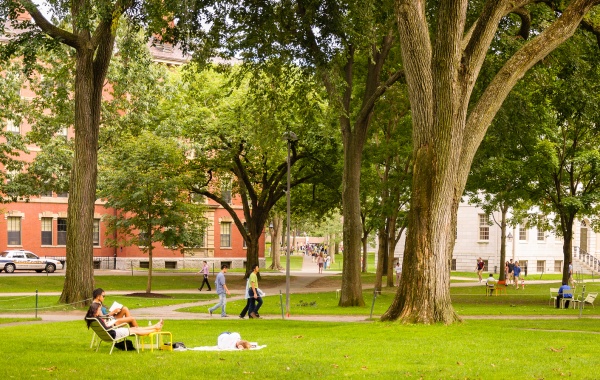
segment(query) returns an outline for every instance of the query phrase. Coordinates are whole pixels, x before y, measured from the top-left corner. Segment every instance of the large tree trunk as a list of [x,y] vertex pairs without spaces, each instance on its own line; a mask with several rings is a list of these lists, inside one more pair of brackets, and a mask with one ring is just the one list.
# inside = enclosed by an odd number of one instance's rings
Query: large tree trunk
[[394,320],[400,318],[405,321],[413,323],[430,323],[436,321],[448,323],[455,322],[458,318],[452,307],[449,290],[451,253],[453,248],[455,219],[460,193],[453,193],[452,187],[447,188],[439,186],[433,187],[436,169],[433,163],[438,161],[433,147],[422,147],[417,152],[415,159],[409,226],[403,263],[403,272],[396,297],[387,312],[382,316],[382,320]]
[[147,294],[151,293],[152,285],[153,265],[153,247],[152,242],[148,243],[150,244],[148,250],[148,256],[149,260],[148,275],[147,281],[146,292]]
[[360,198],[359,194],[361,161],[364,142],[364,138],[358,138],[350,131],[350,127],[348,124],[347,128],[343,128],[344,142],[344,161],[342,201],[343,205],[343,238],[344,248],[343,255],[344,259],[343,266],[342,287],[339,306],[364,306],[364,301],[362,293],[361,270],[361,237],[362,227],[360,213]]
[[[468,0],[439,1],[437,12],[428,12],[424,2],[396,0],[395,5],[413,122],[413,147],[414,169],[408,232],[405,247],[403,273],[395,299],[381,320],[401,319],[408,322],[433,323],[451,323],[459,319],[452,307],[449,292],[449,277],[456,222],[456,213],[474,155],[490,123],[509,92],[528,69],[572,35],[582,18],[598,0],[572,0],[556,21],[516,52],[497,73],[474,105],[470,106],[469,101],[482,65],[501,19],[515,7],[519,8],[527,2],[487,1],[473,30],[465,31]],[[428,14],[435,14],[437,18],[434,32],[429,30]]]
[[83,49],[77,51],[75,86],[75,130],[74,155],[69,188],[66,255],[67,265],[63,290],[59,302],[78,305],[86,305],[94,287],[93,256],[93,219],[96,196],[98,139],[102,90],[102,85],[95,76],[94,67],[94,52]]
[[272,218],[271,239],[271,258],[272,262],[269,268],[276,270],[282,270],[283,268],[280,262],[280,246],[279,242],[281,238],[280,234],[282,230],[281,227],[283,223],[283,218],[276,216]]
[[[501,214],[501,225],[500,223],[501,231],[501,243],[500,260],[499,264],[500,268],[500,273],[499,280],[504,281],[506,280],[505,266],[506,256],[506,233],[507,225],[506,218],[508,210],[508,204],[502,204],[500,208]],[[491,274],[491,270],[488,266],[488,270]]]
[[576,213],[573,214],[561,216],[561,221],[563,232],[564,237],[563,250],[563,255],[564,259],[563,264],[563,268],[562,283],[569,284],[569,265],[572,261],[572,251],[573,229],[573,222],[575,218]]

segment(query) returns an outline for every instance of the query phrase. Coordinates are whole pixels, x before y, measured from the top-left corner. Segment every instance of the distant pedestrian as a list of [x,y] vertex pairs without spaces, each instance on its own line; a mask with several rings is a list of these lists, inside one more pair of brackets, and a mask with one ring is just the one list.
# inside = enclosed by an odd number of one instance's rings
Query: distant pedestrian
[[402,270],[402,268],[400,265],[400,260],[398,260],[395,268],[396,278],[396,284],[397,288],[399,286],[400,278]]
[[240,313],[239,318],[244,319],[246,315],[248,312],[251,300],[250,299],[248,291],[249,289],[250,280],[248,279],[246,284],[245,291],[245,295],[244,297],[246,301],[246,304],[242,311]]
[[318,269],[318,273],[323,273],[324,259],[322,251],[317,258]]
[[572,262],[569,262],[569,268],[568,266],[569,276],[569,283],[574,289],[576,286],[573,276],[573,267]]
[[479,281],[480,282],[482,282],[482,273],[485,265],[481,257],[479,257],[476,266],[476,270],[478,275]]
[[513,263],[513,259],[510,259],[509,263],[508,264],[508,280],[509,282],[512,281],[514,282],[514,270],[515,264]]
[[521,268],[518,261],[516,261],[514,265],[513,272],[515,288],[518,289],[519,287],[519,277],[521,272]]
[[330,261],[331,259],[330,255],[327,255],[326,259],[325,257],[324,269],[326,270],[330,268]]
[[226,296],[230,294],[225,282],[225,275],[227,272],[228,266],[224,264],[221,266],[221,270],[217,276],[215,282],[216,287],[216,291],[219,296],[219,302],[208,310],[211,317],[215,309],[221,308],[221,317],[229,317],[226,313]]
[[203,286],[206,284],[208,288],[208,291],[211,291],[211,287],[208,279],[209,273],[209,267],[207,263],[207,261],[203,261],[203,268],[198,272],[196,273],[202,273],[203,275],[203,281],[201,285],[202,286],[197,289],[200,291],[202,291]]

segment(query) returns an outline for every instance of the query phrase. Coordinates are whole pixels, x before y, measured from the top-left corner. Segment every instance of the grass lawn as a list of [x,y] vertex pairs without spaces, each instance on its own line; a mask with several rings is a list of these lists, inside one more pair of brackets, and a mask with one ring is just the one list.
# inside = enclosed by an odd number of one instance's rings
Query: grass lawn
[[[506,295],[490,297],[485,296],[485,286],[461,287],[451,287],[451,293],[453,305],[458,314],[462,316],[477,315],[543,315],[572,316],[579,315],[579,310],[569,309],[556,309],[549,304],[549,288],[559,285],[543,284],[526,286],[525,290],[508,287]],[[363,294],[365,306],[361,307],[343,308],[338,307],[338,300],[334,291],[290,295],[290,315],[349,315],[369,317],[373,303],[373,289],[364,289]],[[282,288],[283,294],[280,299],[278,290],[276,294],[268,293],[264,299],[264,303],[260,311],[261,315],[281,315],[281,300],[285,303],[285,288]],[[397,288],[384,288],[382,293],[376,297],[373,309],[373,317],[379,317],[384,313],[392,302]],[[245,300],[227,302],[227,313],[236,316],[245,306]],[[179,309],[180,311],[206,314],[206,305]],[[588,306],[583,311],[582,316],[595,316],[600,315],[600,308],[596,309]],[[600,292],[600,283],[591,283],[586,285],[586,293],[593,292]]]
[[[108,295],[105,299],[105,303],[109,306],[115,301],[125,305],[132,310],[139,308],[161,306],[185,303],[201,301],[214,300],[218,298],[214,292],[206,292],[195,294],[165,294],[170,298],[150,298],[120,295]],[[35,313],[36,301],[34,296],[26,296],[12,297],[8,296],[6,297],[0,297],[0,315],[3,313]],[[59,296],[38,296],[38,312],[50,311],[54,312],[80,310],[87,310],[87,308],[76,308],[72,306],[59,303]]]
[[582,320],[568,323],[544,320],[488,321],[474,320],[449,326],[437,325],[427,326],[392,323],[338,323],[267,320],[213,320],[207,321],[166,321],[165,330],[173,333],[174,340],[184,342],[187,347],[216,345],[217,335],[224,331],[238,331],[245,339],[268,345],[260,351],[209,352],[193,351],[182,352],[146,351],[141,353],[116,351],[108,357],[109,347],[103,343],[97,353],[89,348],[91,333],[82,322],[72,322],[0,327],[3,337],[11,346],[2,353],[3,364],[11,364],[0,366],[0,376],[5,379],[35,378],[40,379],[70,379],[119,377],[127,379],[162,378],[269,379],[396,379],[400,378],[447,379],[556,379],[564,377],[579,379],[598,378],[593,369],[600,365],[600,346],[593,343],[600,332],[596,320]]
[[[2,275],[0,278],[0,293],[19,292],[31,292],[35,294],[36,289],[40,292],[61,292],[64,284],[64,278],[59,276],[8,276]],[[147,275],[138,274],[133,276],[127,275],[115,276],[111,275],[103,276],[95,276],[95,286],[103,288],[108,291],[115,290],[129,290],[139,292],[145,292],[147,281]],[[163,291],[185,289],[195,289],[199,287],[201,283],[201,277],[198,275],[159,275],[153,276],[152,283],[152,291]],[[232,285],[232,289],[243,289],[245,282],[242,273],[229,273],[227,277],[227,283]],[[285,274],[280,275],[262,276],[261,283],[276,284],[285,283]],[[210,276],[209,281],[214,282],[215,276]]]

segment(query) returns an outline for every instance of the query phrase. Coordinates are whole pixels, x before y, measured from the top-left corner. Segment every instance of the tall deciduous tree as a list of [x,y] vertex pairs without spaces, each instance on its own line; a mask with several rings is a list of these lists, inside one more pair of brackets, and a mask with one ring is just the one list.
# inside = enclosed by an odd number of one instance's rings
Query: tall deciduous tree
[[[530,101],[526,103],[530,111],[527,134],[533,137],[527,140],[529,144],[521,144],[520,147],[527,162],[530,180],[528,189],[533,201],[537,203],[542,213],[555,216],[549,222],[563,238],[563,281],[569,281],[569,263],[572,259],[573,243],[573,225],[576,218],[590,217],[594,226],[598,223],[598,205],[600,201],[600,113],[598,106],[600,99],[600,70],[597,63],[600,59],[600,51],[588,33],[578,33],[547,58],[535,73],[535,78],[529,85]],[[529,104],[545,103],[545,114]]]
[[[196,182],[193,191],[218,203],[228,212],[246,243],[246,268],[248,276],[253,265],[259,263],[259,241],[271,211],[278,201],[284,197],[287,185],[287,156],[286,141],[282,139],[283,133],[290,129],[298,136],[298,140],[292,143],[290,158],[291,170],[291,189],[303,183],[316,183],[329,174],[337,158],[338,145],[330,133],[332,126],[327,110],[318,93],[312,89],[312,85],[296,72],[283,72],[281,78],[270,78],[259,74],[252,79],[261,83],[254,90],[248,87],[248,79],[242,79],[239,87],[230,87],[225,77],[213,72],[204,71],[180,87],[175,97],[161,105],[165,112],[158,128],[171,128],[190,142],[194,148],[195,158],[189,162],[196,174]],[[243,217],[237,213],[231,202],[231,196],[239,196],[243,210]],[[296,84],[290,86],[286,78]]]
[[189,192],[193,176],[188,170],[186,152],[174,138],[165,138],[144,130],[139,136],[127,138],[103,155],[99,185],[99,195],[106,200],[106,206],[117,210],[116,215],[106,217],[108,232],[116,232],[119,239],[107,241],[115,246],[132,245],[140,246],[149,257],[149,266],[146,292],[150,294],[152,286],[152,256],[155,242],[174,249],[201,246],[206,223],[204,205],[193,202]]
[[451,323],[459,319],[451,304],[449,289],[450,266],[455,237],[457,209],[462,195],[473,158],[491,122],[507,95],[521,77],[535,64],[572,35],[585,16],[600,0],[575,0],[559,3],[567,6],[556,12],[556,19],[547,22],[547,27],[536,31],[535,37],[523,44],[495,75],[478,98],[471,98],[492,40],[506,36],[505,28],[499,29],[500,23],[513,13],[519,16],[524,26],[517,34],[528,39],[529,9],[536,1],[491,0],[481,1],[459,0],[428,2],[408,0],[396,0],[395,4],[403,60],[411,105],[413,125],[413,149],[414,167],[409,224],[400,286],[392,304],[381,319],[426,323],[440,322]]
[[[93,215],[96,196],[98,145],[99,128],[101,120],[101,103],[106,82],[106,76],[113,53],[114,43],[118,24],[126,16],[149,29],[167,34],[171,22],[181,7],[177,2],[158,0],[139,2],[131,0],[79,0],[69,1],[51,0],[47,2],[56,22],[49,21],[32,0],[4,0],[0,6],[0,32],[4,31],[5,21],[9,18],[14,27],[22,30],[2,50],[2,57],[21,55],[27,72],[35,62],[36,52],[43,46],[63,44],[71,48],[75,54],[74,97],[74,155],[69,188],[67,238],[67,266],[64,289],[60,298],[61,302],[85,304],[93,289]],[[27,13],[32,19],[19,17]]]
[[396,40],[395,19],[392,10],[392,2],[387,0],[366,1],[360,0],[341,1],[331,0],[316,2],[301,0],[274,1],[270,0],[250,1],[224,0],[217,3],[224,6],[219,21],[213,24],[217,29],[226,25],[214,33],[220,37],[212,47],[225,43],[224,48],[219,51],[229,57],[241,57],[252,68],[265,63],[280,62],[297,65],[319,78],[322,85],[327,91],[329,103],[336,108],[343,144],[343,176],[342,191],[344,234],[344,258],[340,306],[364,306],[361,281],[361,264],[360,173],[361,160],[374,105],[385,91],[403,76],[398,61],[390,62],[388,58]]

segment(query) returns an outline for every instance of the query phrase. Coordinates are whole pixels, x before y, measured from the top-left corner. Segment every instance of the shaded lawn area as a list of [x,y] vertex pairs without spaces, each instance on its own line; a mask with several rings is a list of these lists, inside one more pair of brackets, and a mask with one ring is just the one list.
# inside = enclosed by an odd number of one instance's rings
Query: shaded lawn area
[[[0,293],[19,292],[30,292],[34,294],[37,289],[40,292],[61,292],[64,284],[64,278],[56,276],[12,276],[11,275],[0,275]],[[104,289],[108,292],[116,290],[129,290],[137,292],[145,292],[147,281],[147,276],[138,274],[134,276],[126,275],[117,275],[95,276],[95,287],[99,287]],[[152,291],[162,291],[186,289],[192,290],[197,289],[200,285],[202,280],[200,275],[181,275],[173,276],[163,275],[153,276],[152,283]],[[242,291],[246,283],[242,273],[228,273],[227,278],[227,283],[235,290]],[[270,275],[261,277],[261,284],[267,284],[268,287],[281,284],[285,284],[285,275]],[[216,276],[210,276],[209,280],[212,287]]]
[[[168,294],[166,298],[157,298],[135,297],[123,295],[110,295],[107,291],[107,296],[104,303],[108,308],[115,300],[133,310],[140,308],[162,306],[202,301],[215,300],[218,298],[214,292],[210,293],[208,292],[200,294]],[[5,313],[35,313],[36,303],[35,296],[24,296],[14,297],[8,296],[6,297],[0,297],[0,314]],[[67,312],[75,310],[87,310],[87,308],[77,308],[70,305],[59,304],[59,296],[38,296],[37,306],[40,313],[47,312]]]
[[11,365],[0,366],[0,376],[4,378],[73,379],[114,377],[117,373],[120,378],[209,378],[228,379],[251,378],[274,379],[338,379],[342,377],[353,379],[386,379],[409,378],[440,379],[485,379],[522,378],[543,379],[567,377],[579,379],[591,379],[597,377],[593,369],[600,365],[600,346],[592,343],[599,335],[598,321],[582,320],[576,323],[544,320],[488,321],[467,321],[449,326],[439,325],[428,326],[393,323],[336,323],[269,320],[254,321],[233,319],[225,320],[214,319],[209,321],[166,321],[165,330],[172,332],[175,341],[184,342],[187,347],[215,345],[218,335],[224,331],[236,331],[248,340],[268,345],[264,349],[256,351],[203,352],[199,351],[172,352],[160,351],[136,353],[116,351],[108,357],[109,346],[103,343],[97,353],[89,348],[91,333],[82,322],[73,322],[1,327],[3,337],[11,343],[11,349],[3,351],[3,362]]
[[[572,316],[579,315],[579,310],[567,309],[557,309],[549,305],[549,288],[555,286],[548,284],[526,286],[525,290],[517,290],[509,287],[506,295],[489,297],[485,295],[485,289],[483,285],[470,287],[451,287],[451,295],[454,307],[459,315],[543,315]],[[363,293],[364,307],[339,307],[335,291],[298,294],[290,293],[290,315],[348,315],[369,317],[373,306],[373,317],[379,317],[388,309],[395,295],[396,288],[384,288],[381,294],[376,297],[373,305],[374,293],[372,289],[365,289]],[[259,314],[263,315],[280,316],[282,307],[285,303],[285,290],[281,295],[268,293]],[[227,313],[233,316],[238,315],[245,305],[245,300],[227,302]],[[183,308],[178,311],[207,314],[206,306],[196,306],[198,307]],[[593,316],[600,315],[600,308],[593,308],[588,305],[583,311],[583,316]],[[591,283],[586,286],[586,292],[600,291],[600,283]]]

